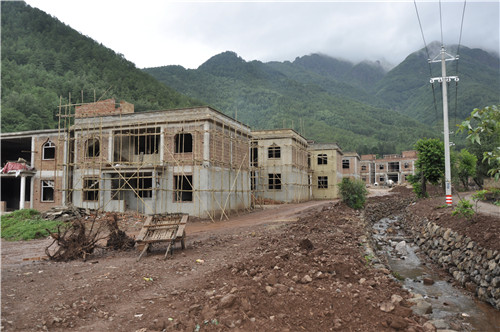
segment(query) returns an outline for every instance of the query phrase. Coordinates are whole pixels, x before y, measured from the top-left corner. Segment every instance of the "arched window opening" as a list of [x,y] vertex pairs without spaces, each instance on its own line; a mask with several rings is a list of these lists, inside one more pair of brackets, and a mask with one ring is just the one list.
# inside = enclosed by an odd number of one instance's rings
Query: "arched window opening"
[[47,142],[43,144],[42,149],[42,159],[45,160],[54,160],[55,158],[55,151],[56,147],[54,143],[52,141],[48,140]]

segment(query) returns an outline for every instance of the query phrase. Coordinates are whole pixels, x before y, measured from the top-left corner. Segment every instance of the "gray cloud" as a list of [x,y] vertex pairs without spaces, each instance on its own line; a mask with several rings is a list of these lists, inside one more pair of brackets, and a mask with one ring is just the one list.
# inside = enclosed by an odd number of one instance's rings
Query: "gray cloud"
[[[37,7],[58,18],[67,24],[120,53],[139,67],[147,67],[177,64],[190,68],[195,68],[215,54],[228,50],[234,51],[246,60],[277,61],[292,60],[296,57],[317,52],[354,61],[385,59],[396,65],[409,54],[424,46],[413,1],[377,2],[316,2],[182,2],[148,1],[140,4],[136,1],[87,1],[29,0],[28,4]],[[499,52],[499,1],[481,2],[468,0],[466,7],[462,39],[462,44],[471,47],[478,47]],[[462,16],[463,2],[442,1],[443,43],[447,45],[458,43]],[[427,43],[441,39],[439,5],[438,1],[416,2]]]

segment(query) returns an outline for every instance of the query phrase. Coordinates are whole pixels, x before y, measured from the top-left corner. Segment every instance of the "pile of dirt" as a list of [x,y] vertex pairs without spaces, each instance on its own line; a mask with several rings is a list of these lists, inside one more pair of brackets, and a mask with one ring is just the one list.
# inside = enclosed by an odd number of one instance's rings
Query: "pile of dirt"
[[365,258],[361,242],[365,232],[360,213],[340,204],[328,204],[321,210],[316,209],[303,215],[297,222],[277,222],[202,234],[196,238],[188,238],[187,249],[163,261],[164,248],[159,248],[145,259],[136,262],[138,251],[106,251],[86,262],[76,261],[65,263],[44,262],[2,270],[2,324],[5,331],[36,330],[66,331],[70,330],[127,331],[155,331],[170,330],[193,331],[287,331],[312,330],[393,331],[397,330],[422,331],[425,319],[414,316],[406,299],[410,296],[391,275],[390,271],[375,269],[370,264],[370,258]]
[[344,205],[328,206],[328,207],[289,226],[258,237],[258,243],[245,259],[238,260],[219,270],[205,275],[204,280],[187,292],[175,295],[187,310],[176,310],[174,327],[180,330],[192,331],[203,330],[211,331],[232,328],[243,331],[342,330],[365,331],[369,330],[390,331],[412,327],[413,331],[421,330],[421,320],[413,315],[405,299],[409,296],[391,276],[387,270],[373,269],[363,256],[363,249],[359,244],[364,232],[358,213]]

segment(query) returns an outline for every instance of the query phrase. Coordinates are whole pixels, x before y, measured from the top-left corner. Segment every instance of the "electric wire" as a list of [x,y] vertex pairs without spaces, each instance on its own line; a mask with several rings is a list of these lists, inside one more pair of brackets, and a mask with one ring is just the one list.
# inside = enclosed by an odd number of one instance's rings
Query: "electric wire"
[[[461,22],[459,38],[457,50],[456,63],[456,75],[458,78],[459,70],[459,66],[460,58],[459,58],[461,42],[462,36],[464,19],[466,6],[466,0],[464,0]],[[455,106],[454,117],[455,127],[457,123],[458,102],[458,82],[456,79],[455,84]]]
[[441,39],[441,46],[443,46],[444,45],[443,40],[443,34],[442,19],[442,15],[441,0],[439,0],[439,9],[440,23]]
[[[433,77],[432,73],[432,69],[430,61],[430,57],[426,41],[425,40],[424,34],[419,14],[416,2],[416,0],[414,0],[414,4],[419,25],[421,33],[425,48],[427,56],[429,68],[430,75],[431,79]],[[437,122],[438,114],[437,105],[435,92],[434,83],[433,81],[431,84],[432,88],[435,114],[435,119]]]

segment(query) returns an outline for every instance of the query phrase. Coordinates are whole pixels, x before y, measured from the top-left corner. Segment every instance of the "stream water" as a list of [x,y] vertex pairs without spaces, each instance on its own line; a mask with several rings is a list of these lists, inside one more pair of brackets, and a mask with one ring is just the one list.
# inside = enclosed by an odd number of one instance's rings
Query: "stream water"
[[[404,287],[414,293],[422,295],[426,302],[432,304],[432,311],[429,315],[429,319],[434,322],[438,329],[455,329],[459,326],[464,331],[500,332],[500,312],[489,305],[479,301],[464,291],[453,286],[448,282],[440,278],[437,272],[425,265],[416,254],[418,247],[412,243],[411,239],[407,238],[399,226],[399,217],[383,218],[373,225],[375,232],[374,236],[378,245],[377,255],[383,255],[387,258],[390,269],[403,280]],[[429,285],[424,284],[424,278],[435,282]]]

